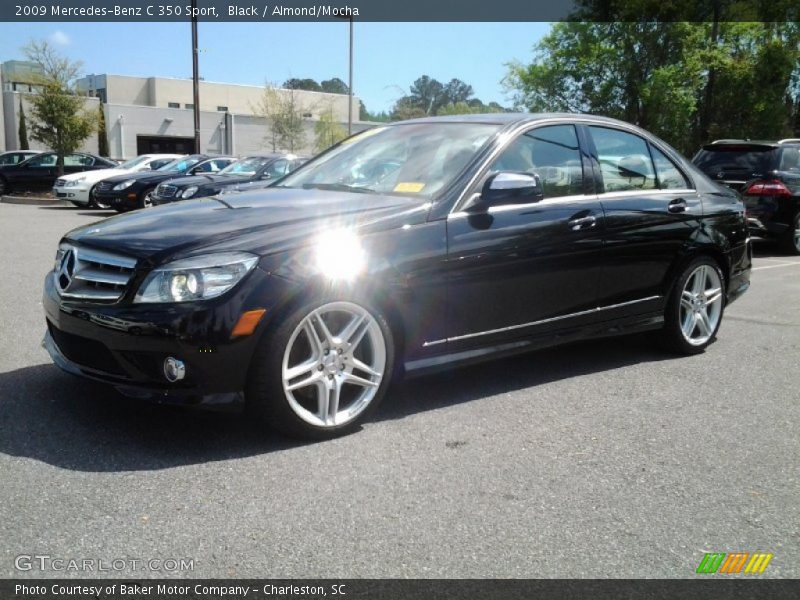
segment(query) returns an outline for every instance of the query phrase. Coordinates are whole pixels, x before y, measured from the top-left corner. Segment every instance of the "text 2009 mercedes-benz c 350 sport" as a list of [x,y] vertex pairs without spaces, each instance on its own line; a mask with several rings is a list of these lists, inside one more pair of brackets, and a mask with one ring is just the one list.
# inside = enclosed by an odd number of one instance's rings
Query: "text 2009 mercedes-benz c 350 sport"
[[125,394],[204,406],[245,402],[272,426],[295,435],[323,438],[354,430],[378,403],[395,373],[420,373],[572,340],[655,329],[673,351],[699,353],[715,338],[725,306],[749,288],[751,253],[743,207],[737,194],[712,182],[667,145],[639,128],[611,119],[566,114],[505,114],[423,119],[368,130],[346,140],[264,190],[179,203],[108,219],[70,232],[60,242],[53,271],[45,278],[46,346],[55,362],[66,371],[112,384]]

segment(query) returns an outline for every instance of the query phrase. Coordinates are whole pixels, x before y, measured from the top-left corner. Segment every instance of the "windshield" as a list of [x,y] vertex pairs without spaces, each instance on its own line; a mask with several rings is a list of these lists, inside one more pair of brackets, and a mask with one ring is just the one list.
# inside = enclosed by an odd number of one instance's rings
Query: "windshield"
[[117,168],[124,169],[133,169],[140,165],[148,160],[148,156],[141,156],[136,158],[132,159],[117,166]]
[[700,151],[693,161],[696,166],[712,177],[717,176],[721,172],[725,178],[734,177],[746,178],[763,176],[771,170],[775,149],[770,147],[730,145],[717,148],[706,147]]
[[184,158],[180,159],[177,159],[156,170],[160,171],[185,172],[201,160],[198,158]]
[[247,157],[245,158],[233,163],[221,170],[218,174],[221,175],[239,175],[253,176],[262,166],[275,159],[266,157]]
[[471,123],[413,123],[370,129],[346,140],[329,152],[306,164],[298,170],[282,179],[277,187],[315,188],[386,194],[400,194],[429,198],[442,190],[454,179],[492,135],[500,129],[498,125]]

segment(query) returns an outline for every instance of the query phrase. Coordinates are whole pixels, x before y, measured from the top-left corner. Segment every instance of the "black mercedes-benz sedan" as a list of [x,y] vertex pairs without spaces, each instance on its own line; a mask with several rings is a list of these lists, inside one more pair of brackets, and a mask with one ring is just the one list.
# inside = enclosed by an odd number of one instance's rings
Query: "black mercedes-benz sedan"
[[265,154],[247,156],[229,165],[217,173],[207,173],[165,181],[157,186],[152,196],[152,205],[157,205],[189,199],[215,195],[229,188],[257,182],[265,184],[276,181],[306,162],[309,158],[290,154]]
[[378,127],[346,139],[267,189],[182,202],[112,218],[66,233],[57,250],[53,271],[44,279],[45,345],[57,365],[68,372],[103,381],[131,396],[214,407],[245,402],[271,426],[295,435],[325,439],[354,430],[379,403],[394,375],[410,375],[581,339],[650,330],[673,352],[699,354],[716,338],[725,307],[748,288],[752,253],[742,203],[736,192],[718,186],[667,145],[641,129],[616,120],[573,114],[500,114],[421,119]]
[[157,187],[161,182],[178,177],[197,175],[203,173],[218,173],[237,159],[226,156],[210,156],[202,154],[196,154],[183,157],[175,160],[154,171],[147,171],[135,173],[130,173],[108,178],[99,183],[94,189],[95,198],[97,202],[121,212],[150,207],[152,203],[152,198]]

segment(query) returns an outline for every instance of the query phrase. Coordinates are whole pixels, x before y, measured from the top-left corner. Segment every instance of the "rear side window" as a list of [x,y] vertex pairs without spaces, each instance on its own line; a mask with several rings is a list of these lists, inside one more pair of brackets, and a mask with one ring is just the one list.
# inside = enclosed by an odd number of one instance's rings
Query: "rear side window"
[[655,147],[650,145],[651,153],[655,167],[659,189],[685,189],[690,187],[690,186],[684,175],[670,159]]
[[745,180],[757,177],[763,177],[774,168],[777,149],[765,146],[729,145],[710,145],[703,148],[693,159],[694,164],[709,176],[724,179],[740,179]]
[[605,193],[606,192],[652,189],[656,188],[655,172],[646,141],[638,136],[619,130],[595,126],[589,126],[598,155]]

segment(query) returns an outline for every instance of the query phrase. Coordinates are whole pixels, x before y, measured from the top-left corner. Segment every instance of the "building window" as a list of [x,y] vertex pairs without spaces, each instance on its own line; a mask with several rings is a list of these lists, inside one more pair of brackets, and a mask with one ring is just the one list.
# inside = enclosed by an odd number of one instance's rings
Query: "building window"
[[180,103],[174,102],[169,102],[168,105],[169,108],[180,108]]
[[194,104],[192,103],[186,103],[185,105],[184,103],[184,108],[187,109],[194,109]]
[[228,110],[229,110],[227,106],[217,106],[217,111],[222,112],[228,112]]
[[311,118],[313,117],[312,113],[303,113],[303,115],[301,115],[305,118]]

